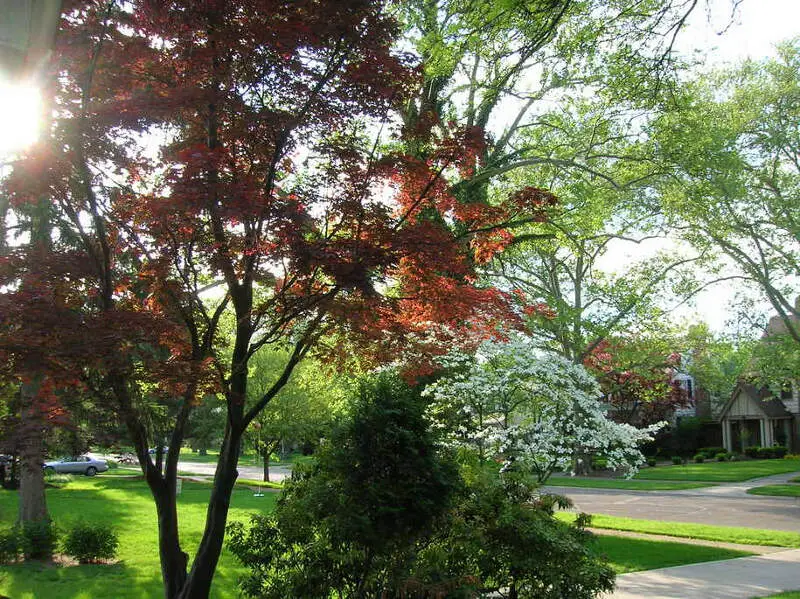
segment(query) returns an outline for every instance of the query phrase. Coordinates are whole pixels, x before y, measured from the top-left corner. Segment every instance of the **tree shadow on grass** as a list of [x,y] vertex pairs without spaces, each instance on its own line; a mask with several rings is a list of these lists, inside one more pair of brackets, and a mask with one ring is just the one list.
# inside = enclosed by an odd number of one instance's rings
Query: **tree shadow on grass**
[[126,599],[149,599],[161,596],[163,592],[159,571],[146,575],[140,570],[131,568],[124,564],[60,566],[49,564],[31,562],[3,567],[0,576],[0,591],[12,599],[88,599],[103,598]]
[[[52,517],[62,532],[78,520],[110,523],[120,534],[119,563],[110,565],[55,566],[34,563],[13,565],[0,569],[0,593],[15,599],[92,599],[104,597],[126,599],[161,597],[163,593],[160,576],[155,506],[147,486],[140,476],[122,477],[101,475],[90,479],[78,477],[61,488],[47,490],[48,505]],[[211,485],[186,481],[178,498],[178,507],[181,524],[181,541],[185,551],[192,557],[202,534]],[[250,490],[235,489],[232,499],[230,520],[247,521],[253,513],[271,511],[278,495],[273,492],[260,497]],[[216,574],[211,596],[222,599],[239,597],[236,580],[245,569],[224,550]],[[0,492],[0,527],[13,525],[17,512],[17,492]]]

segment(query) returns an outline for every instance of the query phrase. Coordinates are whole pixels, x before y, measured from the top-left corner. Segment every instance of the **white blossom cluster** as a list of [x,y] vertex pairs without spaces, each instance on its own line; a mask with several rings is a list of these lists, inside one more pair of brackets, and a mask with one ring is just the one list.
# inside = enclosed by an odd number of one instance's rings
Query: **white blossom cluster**
[[505,460],[505,467],[525,467],[543,482],[555,471],[573,471],[580,461],[595,456],[606,458],[608,467],[632,476],[645,459],[639,448],[667,423],[662,422],[643,429],[614,422],[606,417],[605,408],[601,402],[603,394],[596,380],[586,369],[555,354],[541,352],[525,339],[516,339],[505,343],[485,342],[476,356],[450,355],[446,361],[450,374],[428,387],[425,393],[432,398],[431,415],[447,432],[451,442],[473,446],[486,458],[495,457]]

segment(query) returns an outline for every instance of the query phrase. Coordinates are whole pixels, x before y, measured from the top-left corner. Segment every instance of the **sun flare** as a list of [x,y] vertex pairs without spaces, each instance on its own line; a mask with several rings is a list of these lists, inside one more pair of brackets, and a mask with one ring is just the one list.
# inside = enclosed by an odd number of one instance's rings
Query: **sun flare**
[[13,84],[0,81],[0,159],[6,158],[34,143],[38,137],[41,125],[41,96],[39,90],[31,85],[21,84]]

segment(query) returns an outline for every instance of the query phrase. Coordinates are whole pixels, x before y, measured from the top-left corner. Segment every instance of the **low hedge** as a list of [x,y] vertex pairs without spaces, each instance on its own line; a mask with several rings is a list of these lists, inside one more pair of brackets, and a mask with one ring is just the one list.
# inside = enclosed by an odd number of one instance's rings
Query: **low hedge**
[[727,454],[727,450],[723,447],[719,446],[714,446],[710,447],[703,447],[698,449],[697,452],[703,454],[705,458],[710,460],[715,459],[718,454],[723,453]]
[[754,459],[782,459],[788,454],[788,448],[775,445],[777,446],[767,447],[752,446],[745,448],[745,455]]

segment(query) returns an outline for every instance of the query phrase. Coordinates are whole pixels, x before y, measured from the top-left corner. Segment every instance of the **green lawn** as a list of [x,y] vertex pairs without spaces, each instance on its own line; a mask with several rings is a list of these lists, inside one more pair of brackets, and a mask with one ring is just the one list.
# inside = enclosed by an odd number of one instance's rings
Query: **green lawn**
[[[63,487],[48,490],[48,506],[56,523],[63,525],[83,517],[115,523],[121,539],[119,563],[112,565],[89,565],[69,567],[57,567],[35,564],[12,565],[0,568],[0,592],[16,599],[96,599],[102,597],[121,599],[149,599],[162,596],[154,505],[145,484],[140,479],[101,475],[93,478],[77,477]],[[178,501],[183,547],[191,556],[199,542],[211,486],[206,484],[185,482]],[[212,590],[212,598],[234,599],[239,597],[235,581],[242,569],[231,555],[223,551]],[[263,497],[255,497],[252,491],[237,488],[232,497],[231,519],[246,520],[252,512],[271,510],[277,497],[276,493],[265,493]],[[16,492],[0,491],[0,522],[7,527],[16,519]]]
[[[101,597],[120,599],[149,599],[161,596],[161,588],[154,506],[144,483],[137,477],[103,475],[92,478],[76,477],[63,483],[61,487],[48,489],[48,504],[54,520],[62,527],[81,518],[90,518],[115,523],[121,540],[119,562],[112,565],[91,565],[60,567],[38,564],[19,564],[0,568],[0,593],[18,599],[95,599]],[[596,551],[608,558],[614,570],[620,573],[690,563],[739,557],[745,553],[669,542],[607,537],[596,537]],[[191,555],[199,542],[210,488],[209,484],[184,482],[179,504],[183,548]],[[239,597],[236,580],[242,569],[231,555],[224,551],[220,561],[211,595],[216,599],[234,599]],[[265,493],[263,497],[255,497],[252,491],[237,488],[232,498],[231,519],[246,520],[252,512],[272,510],[278,493]],[[0,524],[9,527],[16,517],[16,492],[0,491]]]
[[[800,547],[800,533],[746,528],[657,521],[599,515],[592,515],[592,527],[671,536],[676,537],[691,538],[751,545],[757,545],[787,547]],[[558,512],[557,517],[566,521],[573,521],[576,515],[572,512]]]
[[714,561],[748,556],[753,554],[748,552],[698,545],[683,544],[677,542],[659,541],[598,535],[595,542],[598,553],[606,557],[617,574],[709,561]]
[[240,478],[236,480],[236,486],[245,488],[250,487],[255,487],[267,489],[279,490],[283,488],[283,485],[280,483],[269,481],[265,481],[253,479]]
[[768,496],[795,497],[800,497],[800,485],[792,484],[777,484],[773,485],[766,485],[746,490],[748,494]]
[[637,474],[636,479],[643,480],[683,481],[725,482],[739,482],[755,478],[791,472],[800,471],[800,459],[776,459],[774,460],[749,460],[733,462],[713,462],[672,466],[661,466],[642,470]]
[[594,488],[604,488],[647,491],[682,490],[714,486],[715,483],[658,481],[618,479],[614,479],[591,477],[575,477],[551,476],[545,484],[556,486]]
[[759,598],[762,599],[800,599],[800,591],[789,591],[791,592],[786,592],[775,595]]

